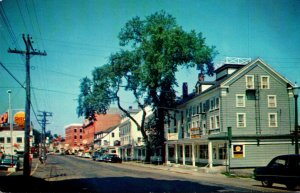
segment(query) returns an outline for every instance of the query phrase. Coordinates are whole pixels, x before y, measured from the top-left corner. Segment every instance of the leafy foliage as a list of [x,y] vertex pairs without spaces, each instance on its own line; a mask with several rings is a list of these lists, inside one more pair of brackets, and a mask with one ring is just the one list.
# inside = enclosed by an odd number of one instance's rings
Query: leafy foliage
[[205,38],[202,37],[202,33],[197,33],[194,31],[187,32],[177,25],[175,18],[161,10],[143,19],[136,17],[127,22],[119,34],[120,46],[125,47],[118,52],[111,55],[108,63],[100,67],[94,68],[92,81],[85,77],[81,83],[81,93],[79,96],[79,105],[77,111],[79,116],[92,117],[95,112],[100,113],[105,113],[111,104],[116,102],[121,110],[132,119],[129,113],[121,106],[119,92],[121,88],[133,93],[137,104],[143,111],[146,105],[152,105],[155,115],[155,128],[150,127],[154,132],[148,132],[149,136],[145,130],[145,113],[141,123],[135,122],[141,130],[146,144],[153,142],[153,144],[163,144],[164,140],[164,120],[168,113],[168,109],[175,107],[176,98],[175,87],[178,86],[175,75],[180,67],[195,67],[202,72],[212,76],[214,68],[212,60],[217,53],[214,47],[208,47],[205,42]]

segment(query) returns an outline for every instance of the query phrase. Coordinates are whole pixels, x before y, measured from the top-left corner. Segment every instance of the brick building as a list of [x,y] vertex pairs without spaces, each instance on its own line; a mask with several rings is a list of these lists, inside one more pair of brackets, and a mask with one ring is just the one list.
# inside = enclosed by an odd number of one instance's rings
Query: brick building
[[111,127],[118,125],[121,121],[121,113],[117,110],[119,109],[110,109],[107,114],[96,114],[95,117],[96,120],[95,121],[87,122],[84,124],[83,129],[83,137],[85,144],[83,144],[89,147],[92,146],[94,141],[94,137],[95,133],[102,131],[104,131]]
[[80,123],[72,123],[74,124],[67,125],[65,128],[65,143],[69,150],[70,150],[73,152],[76,150],[83,149],[83,131],[82,124]]

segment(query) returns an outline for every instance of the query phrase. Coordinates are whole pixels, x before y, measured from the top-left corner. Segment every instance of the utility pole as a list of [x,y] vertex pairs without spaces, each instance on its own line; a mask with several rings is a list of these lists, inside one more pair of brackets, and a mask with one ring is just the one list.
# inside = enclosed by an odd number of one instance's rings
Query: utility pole
[[45,140],[46,128],[46,124],[50,124],[47,121],[47,117],[51,117],[52,115],[52,113],[51,112],[41,111],[40,112],[42,113],[37,116],[43,117],[41,118],[43,119],[38,121],[42,124],[41,142],[41,157],[42,155],[45,159],[46,147],[46,143],[45,145],[46,139]]
[[33,48],[31,39],[32,39],[28,34],[26,38],[24,33],[22,37],[27,50],[25,51],[15,49],[13,50],[9,48],[7,52],[12,53],[26,55],[26,91],[25,112],[25,121],[24,148],[24,163],[23,167],[24,167],[23,171],[23,175],[26,176],[30,176],[31,171],[30,154],[30,105],[31,101],[30,88],[30,59],[31,55],[36,55],[45,56],[48,54],[44,51],[43,53]]

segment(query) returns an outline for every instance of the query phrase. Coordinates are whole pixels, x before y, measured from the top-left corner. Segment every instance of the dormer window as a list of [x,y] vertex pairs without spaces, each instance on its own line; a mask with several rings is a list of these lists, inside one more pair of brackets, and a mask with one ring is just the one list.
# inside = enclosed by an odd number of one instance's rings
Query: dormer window
[[254,89],[254,75],[246,75],[246,89]]

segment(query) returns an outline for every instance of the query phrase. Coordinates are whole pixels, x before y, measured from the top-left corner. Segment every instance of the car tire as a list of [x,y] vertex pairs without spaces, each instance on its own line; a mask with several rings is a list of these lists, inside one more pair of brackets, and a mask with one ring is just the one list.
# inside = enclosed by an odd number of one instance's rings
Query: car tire
[[262,185],[263,186],[268,187],[272,187],[273,183],[272,181],[268,180],[263,180],[261,181]]

